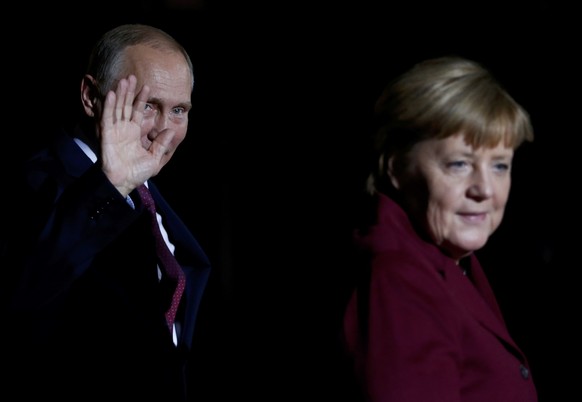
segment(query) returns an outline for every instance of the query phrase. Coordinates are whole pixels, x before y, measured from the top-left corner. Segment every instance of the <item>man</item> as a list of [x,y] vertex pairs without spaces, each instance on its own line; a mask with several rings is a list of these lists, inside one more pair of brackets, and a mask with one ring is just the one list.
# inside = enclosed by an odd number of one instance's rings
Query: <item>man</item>
[[[5,343],[11,354],[8,381],[22,400],[35,396],[60,400],[144,400],[187,401],[186,365],[193,336],[196,316],[210,270],[209,261],[196,240],[150,180],[167,164],[186,135],[194,81],[192,63],[184,48],[165,32],[151,26],[129,24],[117,27],[104,34],[93,50],[86,73],[81,82],[82,119],[73,132],[62,133],[53,144],[37,154],[26,163],[13,209],[19,213],[3,236],[1,251],[7,313],[9,339]],[[166,243],[159,246],[174,255],[179,264],[176,269],[185,282],[175,279],[157,255],[152,226],[157,220]],[[157,214],[146,209],[149,188]],[[175,317],[171,305],[175,288],[183,291],[176,296]]]

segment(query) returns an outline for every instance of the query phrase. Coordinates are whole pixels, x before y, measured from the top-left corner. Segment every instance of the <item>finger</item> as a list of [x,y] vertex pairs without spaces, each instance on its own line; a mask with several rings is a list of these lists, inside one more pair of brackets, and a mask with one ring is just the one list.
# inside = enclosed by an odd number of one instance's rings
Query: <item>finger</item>
[[150,147],[150,151],[159,161],[164,155],[168,150],[174,137],[175,137],[176,133],[174,130],[169,129],[165,129],[159,133],[153,141]]
[[137,95],[133,101],[133,108],[132,121],[139,125],[141,125],[143,119],[143,115],[149,95],[150,90],[148,86],[144,85]]
[[113,126],[113,117],[115,113],[116,95],[113,91],[109,91],[106,95],[104,103],[102,116],[101,118],[101,122],[103,130],[105,131]]
[[134,75],[130,75],[127,80],[127,90],[123,108],[123,118],[127,120],[131,120],[133,116],[132,117],[133,108],[133,104],[135,96],[135,92],[137,80]]
[[116,91],[116,98],[117,100],[115,106],[115,121],[119,121],[122,120],[124,111],[124,105],[126,101],[127,89],[128,83],[126,79],[121,79],[118,84]]

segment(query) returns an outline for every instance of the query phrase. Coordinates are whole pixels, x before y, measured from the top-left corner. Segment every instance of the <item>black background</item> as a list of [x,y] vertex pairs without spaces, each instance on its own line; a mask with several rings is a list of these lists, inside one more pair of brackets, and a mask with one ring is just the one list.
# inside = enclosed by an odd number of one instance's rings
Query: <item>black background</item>
[[50,138],[53,128],[69,123],[79,109],[79,85],[90,47],[103,31],[120,23],[139,22],[160,26],[183,43],[193,58],[196,80],[188,136],[172,162],[157,178],[158,185],[207,250],[214,268],[199,320],[192,383],[196,401],[215,401],[240,397],[264,400],[312,399],[347,400],[334,355],[335,330],[349,268],[345,263],[353,201],[364,174],[363,153],[374,101],[388,81],[420,59],[454,53],[482,62],[531,114],[537,139],[516,152],[512,193],[504,222],[479,255],[495,291],[513,337],[529,357],[541,402],[556,402],[577,394],[576,380],[579,376],[579,260],[573,256],[580,244],[579,169],[580,64],[578,60],[580,31],[573,8],[551,1],[410,2],[404,3],[371,1],[333,2],[246,2],[202,0],[146,1],[107,1],[67,6],[55,2],[16,4],[4,12],[3,87],[3,173],[9,177],[13,157],[23,157]]

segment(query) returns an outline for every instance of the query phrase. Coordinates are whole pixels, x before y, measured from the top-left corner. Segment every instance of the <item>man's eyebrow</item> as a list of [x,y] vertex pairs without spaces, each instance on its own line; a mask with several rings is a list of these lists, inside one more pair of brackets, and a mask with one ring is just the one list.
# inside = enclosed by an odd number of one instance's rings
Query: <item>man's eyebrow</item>
[[[192,107],[192,103],[193,102],[190,101],[186,102],[181,102],[171,107],[182,107],[187,109],[191,109]],[[146,99],[146,103],[151,103],[160,104],[165,103],[161,98],[153,97]]]

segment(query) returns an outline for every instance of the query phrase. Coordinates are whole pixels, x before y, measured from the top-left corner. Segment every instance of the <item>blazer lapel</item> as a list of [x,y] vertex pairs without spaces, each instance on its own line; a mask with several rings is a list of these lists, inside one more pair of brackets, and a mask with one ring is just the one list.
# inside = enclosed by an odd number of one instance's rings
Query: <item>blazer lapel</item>
[[509,335],[499,308],[489,284],[480,265],[475,257],[471,256],[470,264],[471,274],[470,272],[471,279],[463,274],[457,266],[447,267],[446,272],[446,278],[447,282],[459,303],[461,308],[467,309],[474,318],[482,325],[518,352],[518,355],[523,356],[521,351]]

